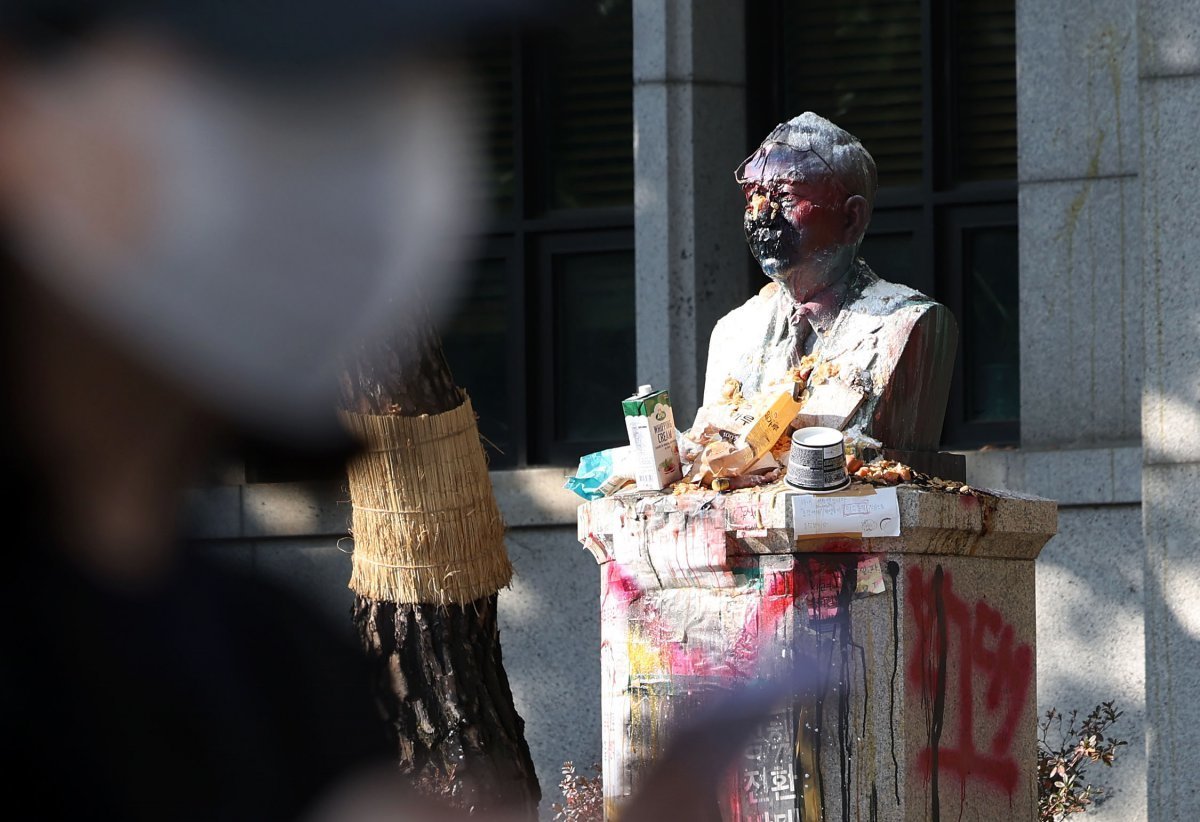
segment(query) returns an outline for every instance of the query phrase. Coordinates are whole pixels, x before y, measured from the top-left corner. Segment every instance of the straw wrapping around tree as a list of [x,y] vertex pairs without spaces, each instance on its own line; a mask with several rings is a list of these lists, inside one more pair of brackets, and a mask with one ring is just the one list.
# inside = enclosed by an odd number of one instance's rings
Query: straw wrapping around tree
[[411,325],[400,337],[366,346],[346,368],[342,382],[342,420],[365,446],[348,467],[355,552],[350,586],[356,593],[353,618],[372,665],[377,696],[396,746],[400,766],[420,791],[468,809],[517,811],[535,819],[541,791],[503,665],[496,615],[498,591],[513,574],[503,545],[503,523],[494,498],[473,409],[468,398],[454,383],[436,333],[428,323]]

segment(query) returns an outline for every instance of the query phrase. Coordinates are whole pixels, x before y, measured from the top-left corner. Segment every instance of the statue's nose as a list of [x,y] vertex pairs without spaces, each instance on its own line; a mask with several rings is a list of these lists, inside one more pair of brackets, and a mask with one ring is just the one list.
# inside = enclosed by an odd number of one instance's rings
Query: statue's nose
[[761,214],[769,208],[769,199],[764,195],[760,193],[755,193],[748,204],[748,212],[750,220],[755,221],[759,220]]
[[745,216],[745,223],[748,230],[780,230],[783,221],[782,210],[778,203],[763,198],[762,203],[753,201],[748,205]]

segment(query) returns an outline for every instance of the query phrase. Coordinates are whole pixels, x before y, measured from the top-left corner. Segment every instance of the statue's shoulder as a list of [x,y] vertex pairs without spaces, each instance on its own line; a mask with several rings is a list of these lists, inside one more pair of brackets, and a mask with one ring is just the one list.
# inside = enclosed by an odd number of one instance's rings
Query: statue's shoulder
[[776,281],[770,281],[761,288],[755,297],[761,297],[765,299],[769,299],[775,297],[778,293],[781,287]]
[[884,316],[898,312],[910,316],[924,314],[931,311],[936,313],[949,310],[942,305],[923,293],[908,286],[882,279],[860,259],[857,263],[858,268],[856,282],[852,290],[852,299],[848,302],[855,310],[878,316]]

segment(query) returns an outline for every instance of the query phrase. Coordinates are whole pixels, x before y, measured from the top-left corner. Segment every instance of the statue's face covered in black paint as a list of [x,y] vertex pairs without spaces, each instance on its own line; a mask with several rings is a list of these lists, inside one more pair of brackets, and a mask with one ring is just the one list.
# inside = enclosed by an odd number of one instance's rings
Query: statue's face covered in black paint
[[766,275],[787,288],[795,299],[803,300],[830,284],[840,276],[854,249],[846,241],[844,227],[846,223],[845,204],[849,194],[827,165],[814,151],[802,151],[783,144],[767,142],[743,165],[738,174],[746,199],[744,226],[749,248]]

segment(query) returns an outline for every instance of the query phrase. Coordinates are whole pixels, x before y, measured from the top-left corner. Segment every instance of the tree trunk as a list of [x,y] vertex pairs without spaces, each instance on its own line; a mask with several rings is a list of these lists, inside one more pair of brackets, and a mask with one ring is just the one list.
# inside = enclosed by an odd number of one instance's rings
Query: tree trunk
[[[497,597],[494,593],[470,603],[444,605],[396,603],[357,595],[352,615],[371,662],[377,694],[396,745],[402,770],[411,776],[418,790],[474,812],[524,810],[535,819],[541,792],[503,665],[496,617]],[[436,332],[427,324],[410,326],[402,337],[374,345],[346,367],[342,387],[342,407],[359,414],[412,416],[443,413],[461,405],[464,396],[454,383]]]

